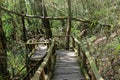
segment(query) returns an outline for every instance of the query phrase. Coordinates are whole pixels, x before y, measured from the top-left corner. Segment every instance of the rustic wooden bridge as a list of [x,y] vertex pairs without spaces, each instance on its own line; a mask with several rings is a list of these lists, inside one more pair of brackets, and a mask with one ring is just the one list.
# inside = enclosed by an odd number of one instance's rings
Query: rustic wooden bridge
[[[26,65],[14,76],[9,80],[104,80],[100,74],[97,68],[94,60],[92,56],[85,46],[81,44],[81,42],[72,36],[68,36],[71,35],[72,21],[88,24],[93,24],[96,22],[94,21],[88,20],[84,20],[77,17],[77,15],[79,11],[77,11],[78,9],[71,4],[72,2],[72,0],[63,0],[66,1],[65,4],[63,4],[68,13],[68,16],[62,16],[64,17],[59,16],[59,17],[52,16],[50,17],[46,16],[47,11],[45,11],[46,9],[43,9],[42,14],[44,16],[32,15],[22,14],[5,9],[7,8],[0,7],[1,10],[7,12],[7,13],[16,15],[20,17],[21,17],[23,26],[23,39],[25,40],[24,42],[28,41],[25,43],[26,51]],[[27,41],[26,35],[27,33],[25,25],[26,20],[25,22],[26,17],[28,19],[32,18],[37,19],[41,19],[41,22],[43,22],[45,30],[45,33],[48,33],[44,36],[49,36],[49,30],[47,30],[50,25],[48,25],[44,23],[49,23],[49,21],[54,20],[63,21],[63,23],[65,23],[64,27],[67,25],[65,34],[67,35],[65,36],[54,36],[50,35],[54,38],[53,39],[45,41],[41,41],[39,40],[35,41],[29,40]],[[26,69],[26,73],[25,75],[21,77],[16,77],[25,69]],[[72,6],[75,10],[76,9],[76,16],[73,16],[72,10]],[[44,0],[42,0],[42,1],[41,5],[45,8]],[[63,45],[65,40],[66,40],[66,46]],[[106,25],[104,26],[108,26],[110,25]],[[68,6],[65,5],[67,4]],[[60,44],[63,43],[62,45]],[[62,37],[62,41],[61,39]]]
[[[25,76],[18,79],[16,80],[104,80],[99,73],[99,71],[98,71],[94,60],[91,56],[89,52],[85,52],[87,51],[85,47],[75,38],[73,36],[69,36],[71,41],[69,50],[66,50],[65,46],[59,47],[60,44],[58,42],[60,41],[57,41],[56,37],[51,40],[49,40],[45,42],[38,41],[36,42],[28,41],[26,44],[26,49],[28,54],[26,54],[26,62],[27,72]],[[63,40],[67,37],[65,36],[57,36],[57,38],[63,38]],[[60,40],[63,42],[65,41]],[[11,79],[14,80],[16,79]]]

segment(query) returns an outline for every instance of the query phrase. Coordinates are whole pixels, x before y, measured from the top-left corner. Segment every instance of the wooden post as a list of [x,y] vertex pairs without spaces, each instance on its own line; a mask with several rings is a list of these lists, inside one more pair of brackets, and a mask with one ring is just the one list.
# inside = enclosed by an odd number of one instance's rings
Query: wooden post
[[78,52],[78,56],[81,57],[80,52],[80,46],[79,43],[77,49]]
[[82,58],[82,68],[83,68],[87,69],[86,64],[86,56],[84,51],[82,51],[82,55],[83,53]]
[[25,57],[26,61],[25,63],[26,67],[26,74],[29,70],[29,64],[28,66],[29,61],[28,57],[29,51],[29,44],[25,44],[26,50],[26,59]]
[[73,37],[74,36],[71,37],[72,41],[72,47],[75,48],[75,41]]
[[39,77],[39,80],[47,80],[45,79],[45,75],[44,68]]
[[22,19],[23,31],[23,41],[26,42],[27,42],[26,34],[25,21],[24,17],[22,15]]
[[66,32],[66,37],[67,35],[66,40],[66,48],[68,51],[69,47],[70,38],[69,34],[70,36],[71,26],[71,21],[72,23],[71,19],[72,21],[71,17],[72,19],[71,8],[71,0],[68,0],[68,26]]

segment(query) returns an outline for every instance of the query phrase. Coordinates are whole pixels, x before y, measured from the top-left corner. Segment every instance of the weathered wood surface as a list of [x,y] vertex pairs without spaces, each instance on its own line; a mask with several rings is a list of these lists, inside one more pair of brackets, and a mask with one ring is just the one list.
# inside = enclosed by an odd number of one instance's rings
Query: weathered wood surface
[[58,56],[57,58],[57,62],[55,68],[54,75],[52,80],[85,80],[80,70],[79,65],[77,62],[77,57],[76,57],[74,52],[72,51],[61,50],[57,50],[56,52]]
[[34,52],[30,58],[30,60],[39,61],[46,53],[47,49],[47,45],[41,44],[39,44],[37,50],[35,50],[35,54]]

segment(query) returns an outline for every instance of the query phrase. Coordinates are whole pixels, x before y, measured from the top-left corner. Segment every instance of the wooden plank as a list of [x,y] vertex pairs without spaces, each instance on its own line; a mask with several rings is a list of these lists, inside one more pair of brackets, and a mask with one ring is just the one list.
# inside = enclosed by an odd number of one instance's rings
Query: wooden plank
[[57,50],[56,52],[57,56],[57,60],[56,63],[57,61],[55,68],[54,75],[52,80],[85,80],[80,70],[79,64],[77,63],[77,59],[75,55],[75,52],[71,51],[63,50]]
[[36,51],[32,54],[31,55],[30,60],[38,61],[46,54],[47,50],[38,50],[40,51]]

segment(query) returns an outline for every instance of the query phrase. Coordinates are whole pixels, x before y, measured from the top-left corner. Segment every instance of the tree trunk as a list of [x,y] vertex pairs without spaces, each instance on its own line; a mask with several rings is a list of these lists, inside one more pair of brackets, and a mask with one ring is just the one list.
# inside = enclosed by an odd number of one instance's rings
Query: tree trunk
[[66,32],[66,37],[67,35],[66,40],[66,49],[68,50],[69,49],[70,37],[71,25],[71,16],[72,18],[71,9],[71,0],[68,0],[68,26]]
[[8,80],[9,74],[8,76],[7,65],[7,57],[6,48],[7,50],[6,42],[6,38],[3,30],[2,23],[1,14],[1,10],[0,13],[0,74],[3,78],[4,80]]
[[[23,41],[26,42],[27,42],[26,31],[25,23],[25,19],[22,15],[21,19],[22,31],[23,35],[22,33]],[[25,0],[20,0],[20,5],[21,11],[20,9],[21,14],[25,14],[26,10],[26,7]]]
[[[42,19],[42,23],[44,27],[45,31],[45,38],[47,39],[52,38],[52,31],[50,27],[50,23],[49,19]],[[44,17],[47,17],[47,11],[45,5],[42,1],[43,0],[36,0],[36,4],[34,4],[38,6],[36,7],[37,11],[39,11],[39,14]],[[41,4],[41,5],[40,6],[40,4]]]
[[23,41],[26,42],[27,42],[26,32],[25,21],[24,17],[21,17],[22,24],[23,26],[22,25],[23,29],[22,27],[23,31],[22,29],[23,37]]

